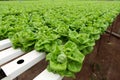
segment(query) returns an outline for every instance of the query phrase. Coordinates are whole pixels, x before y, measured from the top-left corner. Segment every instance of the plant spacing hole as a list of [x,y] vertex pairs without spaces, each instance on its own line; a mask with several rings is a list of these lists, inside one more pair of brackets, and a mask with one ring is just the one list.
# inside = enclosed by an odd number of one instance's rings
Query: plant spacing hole
[[20,60],[19,61],[18,59],[17,64],[21,64],[25,62],[24,61],[23,59]]

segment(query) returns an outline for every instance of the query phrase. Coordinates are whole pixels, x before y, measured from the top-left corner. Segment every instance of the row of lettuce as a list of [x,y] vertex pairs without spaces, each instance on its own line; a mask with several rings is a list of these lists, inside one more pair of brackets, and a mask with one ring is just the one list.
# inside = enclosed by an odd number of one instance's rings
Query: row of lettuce
[[[81,2],[78,1],[74,2],[58,2],[52,3],[54,2],[49,2],[48,4],[44,3],[35,4],[39,2],[32,2],[28,4],[22,2],[22,4],[17,2],[4,3],[0,3],[0,10],[1,8],[0,17],[0,40],[2,40],[8,38],[10,39],[12,43],[14,48],[21,48],[23,51],[28,52],[33,50],[34,49],[37,51],[41,52],[42,51],[46,52],[46,59],[49,63],[48,64],[48,70],[61,75],[62,76],[71,77],[75,77],[75,73],[79,72],[81,70],[85,56],[86,55],[92,52],[93,49],[95,44],[95,41],[99,39],[101,34],[103,34],[105,31],[112,23],[120,11],[120,3],[112,2]],[[12,5],[15,4],[14,6]]]

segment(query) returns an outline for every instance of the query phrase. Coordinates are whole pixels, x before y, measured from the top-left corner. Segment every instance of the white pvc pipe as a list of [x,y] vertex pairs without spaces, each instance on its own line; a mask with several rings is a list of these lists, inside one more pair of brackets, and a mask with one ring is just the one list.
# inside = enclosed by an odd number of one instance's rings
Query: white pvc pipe
[[5,40],[0,41],[0,50],[7,48],[11,46],[12,46],[12,44],[9,39],[5,39]]
[[1,67],[1,68],[6,75],[7,76],[1,79],[2,80],[12,80],[13,79],[24,72],[25,71],[30,68],[34,65],[40,61],[45,58],[45,53],[42,53],[41,51],[41,53],[34,50],[32,51],[21,57],[20,57],[13,61]]
[[58,74],[55,74],[51,72],[47,72],[49,71],[46,69],[36,77],[32,80],[62,80],[64,78]]
[[19,49],[7,48],[9,49],[4,50],[0,52],[0,65],[1,65],[19,56],[23,54],[24,52]]

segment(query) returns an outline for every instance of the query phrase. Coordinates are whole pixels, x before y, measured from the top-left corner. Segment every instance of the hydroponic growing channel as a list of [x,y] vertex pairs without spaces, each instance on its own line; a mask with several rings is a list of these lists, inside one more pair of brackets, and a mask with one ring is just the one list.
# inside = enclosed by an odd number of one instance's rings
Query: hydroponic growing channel
[[[95,44],[96,41],[100,39],[100,35],[102,35],[106,31],[108,27],[112,25],[112,23],[119,14],[120,12],[120,2],[110,2],[100,1],[102,2],[96,1],[91,2],[89,1],[69,1],[64,1],[27,1],[23,1],[19,2],[15,1],[11,2],[0,2],[0,38],[1,41],[0,48],[2,50],[11,46],[13,46],[12,47],[6,50],[0,52],[1,55],[6,54],[4,58],[2,57],[1,56],[1,61],[0,63],[2,64],[14,58],[24,54],[28,56],[29,55],[31,55],[27,58],[28,62],[28,63],[24,63],[26,64],[25,68],[21,70],[22,72],[16,71],[11,69],[11,72],[14,71],[12,79],[19,75],[20,74],[34,65],[45,57],[45,58],[48,63],[47,70],[53,73],[61,75],[60,76],[60,80],[64,77],[68,77],[75,78],[76,73],[81,71],[83,63],[85,56],[92,52],[94,48]],[[35,63],[30,66],[28,66],[29,62]],[[20,59],[18,63],[24,62],[25,61]],[[19,66],[18,69],[22,69]],[[8,53],[11,51],[11,54]],[[15,72],[16,76],[14,76]],[[5,53],[8,52],[7,54]]]

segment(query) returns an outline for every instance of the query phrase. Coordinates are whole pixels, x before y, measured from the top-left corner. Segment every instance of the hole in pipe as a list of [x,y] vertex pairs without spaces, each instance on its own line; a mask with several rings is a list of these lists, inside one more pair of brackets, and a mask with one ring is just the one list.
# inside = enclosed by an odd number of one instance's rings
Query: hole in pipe
[[25,62],[24,61],[23,59],[20,60],[19,61],[18,59],[17,64],[21,64]]

